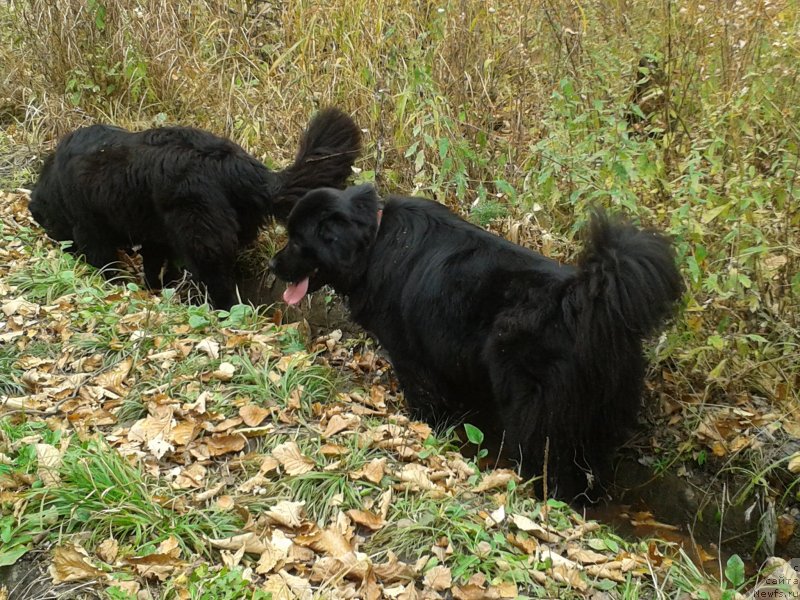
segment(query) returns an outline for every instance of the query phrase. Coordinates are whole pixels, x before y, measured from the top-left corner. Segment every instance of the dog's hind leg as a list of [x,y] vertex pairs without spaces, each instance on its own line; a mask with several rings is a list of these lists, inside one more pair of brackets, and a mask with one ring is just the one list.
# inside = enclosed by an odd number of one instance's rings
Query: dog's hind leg
[[[521,319],[496,328],[486,345],[483,356],[488,366],[493,392],[495,413],[503,430],[503,444],[509,456],[520,459],[522,474],[526,477],[547,474],[548,493],[570,501],[591,483],[590,463],[595,463],[595,457],[587,456],[584,447],[585,412],[577,405],[572,384],[563,371],[565,364],[563,349],[546,346],[542,341],[542,332],[538,330],[513,329],[525,321]],[[530,340],[540,340],[535,345]]]

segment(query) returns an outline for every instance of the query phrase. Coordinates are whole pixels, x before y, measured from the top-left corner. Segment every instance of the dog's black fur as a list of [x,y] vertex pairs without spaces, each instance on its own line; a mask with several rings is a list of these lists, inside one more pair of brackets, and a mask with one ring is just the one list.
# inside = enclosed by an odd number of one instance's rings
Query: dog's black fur
[[102,124],[79,129],[65,137],[46,161],[31,197],[30,212],[51,237],[58,241],[73,240],[72,250],[98,269],[115,262],[118,250],[140,245],[147,285],[157,289],[162,282],[160,275],[166,260],[170,266],[164,282],[177,275],[176,264],[181,261],[196,279],[203,282],[215,307],[226,309],[236,302],[234,265],[238,250],[256,239],[259,228],[270,215],[284,219],[295,202],[307,191],[321,186],[342,187],[360,150],[360,131],[350,117],[332,107],[317,114],[304,133],[293,165],[281,171],[273,172],[233,142],[204,131],[185,127],[166,127],[134,132]]
[[[415,198],[389,197],[379,218],[380,200],[370,185],[341,190],[325,189],[311,191],[297,203],[288,218],[289,243],[270,262],[277,277],[294,284],[310,276],[309,292],[327,283],[348,298],[353,319],[376,336],[389,354],[414,415],[435,423],[464,418],[504,439],[504,447],[520,459],[524,476],[546,473],[550,491],[570,500],[607,475],[611,456],[637,418],[646,365],[641,342],[665,323],[681,294],[682,283],[670,242],[658,233],[641,230],[596,211],[591,220],[585,249],[576,266],[563,265],[467,223],[438,202]],[[286,297],[298,301],[297,285],[288,286]]]

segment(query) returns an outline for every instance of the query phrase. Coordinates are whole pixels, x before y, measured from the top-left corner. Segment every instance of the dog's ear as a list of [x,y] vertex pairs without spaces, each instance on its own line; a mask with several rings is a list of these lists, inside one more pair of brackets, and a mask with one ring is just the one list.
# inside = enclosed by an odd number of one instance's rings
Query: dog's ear
[[342,194],[342,198],[349,206],[353,214],[361,215],[364,214],[373,215],[378,211],[379,197],[377,192],[372,184],[369,183],[347,188]]

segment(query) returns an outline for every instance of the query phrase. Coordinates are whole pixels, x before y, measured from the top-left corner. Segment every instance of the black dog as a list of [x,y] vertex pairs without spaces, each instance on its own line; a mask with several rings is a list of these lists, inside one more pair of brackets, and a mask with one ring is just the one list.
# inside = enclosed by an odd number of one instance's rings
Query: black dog
[[227,309],[236,302],[234,265],[238,250],[255,240],[259,228],[269,216],[285,218],[293,205],[306,191],[321,186],[342,187],[360,150],[360,131],[350,117],[337,109],[325,109],[312,120],[302,138],[294,165],[274,173],[231,141],[197,129],[182,127],[164,127],[133,133],[117,127],[96,125],[76,130],[64,138],[45,163],[30,202],[30,212],[51,237],[59,241],[73,240],[72,250],[98,269],[116,261],[117,250],[141,245],[146,281],[153,288],[160,288],[162,268],[166,260],[172,269],[165,282],[175,275],[176,262],[181,261],[196,279],[203,282],[215,307]]
[[414,414],[431,422],[466,418],[498,436],[522,463],[522,473],[527,476],[546,472],[550,491],[571,499],[595,480],[607,475],[612,454],[636,419],[646,366],[641,342],[664,324],[681,294],[682,284],[670,242],[661,235],[611,220],[598,211],[591,221],[587,246],[576,267],[563,265],[471,225],[440,204],[422,199],[392,197],[382,209],[374,189],[367,184],[342,191],[327,189],[312,190],[298,202],[288,217],[289,243],[270,262],[276,276],[290,283],[283,298],[291,304],[326,283],[348,298],[353,319],[376,336],[388,352]]

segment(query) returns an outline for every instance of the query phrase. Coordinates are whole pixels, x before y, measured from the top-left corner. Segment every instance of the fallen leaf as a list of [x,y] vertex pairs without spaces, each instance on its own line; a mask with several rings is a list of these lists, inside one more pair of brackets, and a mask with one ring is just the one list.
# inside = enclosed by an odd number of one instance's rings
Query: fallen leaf
[[788,469],[791,473],[796,474],[800,474],[800,452],[793,455],[789,460],[788,465]]
[[232,380],[236,370],[236,367],[232,364],[228,362],[222,362],[216,370],[211,373],[211,378],[221,381],[226,382]]
[[345,455],[349,453],[349,449],[344,446],[336,444],[327,443],[320,446],[320,453],[325,456],[341,456]]
[[62,456],[58,449],[51,445],[42,443],[36,443],[35,448],[37,459],[37,473],[44,486],[48,487],[58,485],[60,482],[59,470],[62,462]]
[[93,379],[96,385],[109,390],[117,394],[122,395],[126,392],[123,383],[131,369],[133,362],[133,358],[128,358],[119,362],[111,369],[102,373]]
[[270,415],[271,411],[267,409],[254,404],[248,404],[243,406],[239,410],[239,415],[248,427],[255,427],[261,424],[266,417]]
[[529,518],[523,515],[514,514],[511,518],[512,521],[519,530],[530,533],[539,539],[546,542],[553,543],[559,542],[562,539],[556,533],[545,528],[537,524]]
[[113,538],[108,538],[99,544],[96,550],[97,555],[105,562],[109,564],[113,564],[117,558],[119,547],[118,541]]
[[295,528],[301,525],[303,521],[303,509],[305,502],[281,501],[265,513],[272,521],[290,528]]
[[195,349],[206,354],[210,358],[215,360],[219,358],[219,352],[220,344],[211,338],[206,338],[197,344]]
[[417,463],[409,463],[403,467],[403,468],[398,474],[399,479],[404,482],[412,484],[423,490],[429,490],[436,489],[435,485],[430,479],[428,475],[428,471],[424,466]]
[[202,487],[207,470],[204,466],[198,463],[194,463],[184,468],[183,467],[173,483],[174,487],[180,489],[197,488]]
[[586,565],[605,563],[609,561],[609,557],[591,550],[577,547],[571,547],[567,548],[567,557],[581,564]]
[[229,434],[227,435],[213,436],[210,438],[204,438],[204,442],[210,456],[217,456],[231,452],[237,452],[242,450],[246,444],[246,438],[240,434]]
[[252,531],[244,534],[235,535],[228,538],[214,539],[208,539],[209,543],[214,547],[227,550],[238,550],[243,548],[246,553],[257,554],[261,554],[266,551],[269,547],[265,540]]
[[450,569],[443,565],[437,565],[432,568],[426,573],[423,581],[426,586],[438,591],[442,591],[448,589],[452,586],[452,578]]
[[153,414],[137,421],[132,425],[128,433],[128,438],[130,441],[146,443],[158,437],[165,439],[169,439],[173,422],[173,412],[171,407],[158,407]]
[[350,544],[341,532],[331,529],[325,529],[316,531],[314,534],[298,536],[294,538],[295,543],[312,548],[318,552],[323,552],[345,563],[352,563],[355,555]]
[[360,418],[354,415],[342,416],[344,415],[336,414],[329,419],[326,427],[321,436],[326,439],[343,431],[349,429],[356,429],[360,423]]
[[484,492],[492,489],[501,488],[506,488],[508,483],[511,481],[519,481],[520,479],[516,473],[507,469],[497,469],[487,474],[474,489],[475,492]]
[[281,464],[288,475],[294,476],[309,472],[314,469],[315,465],[313,460],[303,455],[295,441],[289,441],[277,446],[272,450],[272,454]]
[[49,568],[49,572],[55,584],[81,580],[104,578],[106,577],[104,572],[89,564],[87,555],[83,549],[72,545],[56,546],[54,553],[53,561]]
[[137,573],[144,578],[156,579],[163,582],[186,564],[182,561],[169,554],[154,553],[149,555],[137,557],[130,557],[123,559],[123,562],[134,567]]
[[353,510],[348,510],[346,514],[355,522],[370,529],[375,530],[381,529],[386,524],[383,518],[369,511],[365,511],[352,509]]
[[500,524],[504,521],[506,516],[505,511],[505,507],[503,504],[489,515],[485,521],[485,525],[488,527],[493,527]]
[[350,473],[350,477],[353,479],[366,479],[372,483],[379,484],[383,478],[387,460],[385,457],[374,459],[359,469]]

